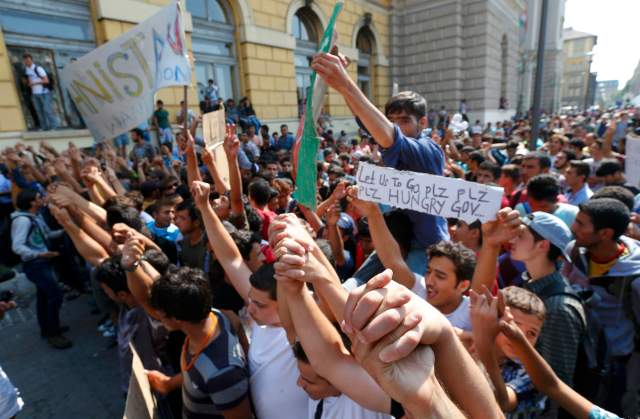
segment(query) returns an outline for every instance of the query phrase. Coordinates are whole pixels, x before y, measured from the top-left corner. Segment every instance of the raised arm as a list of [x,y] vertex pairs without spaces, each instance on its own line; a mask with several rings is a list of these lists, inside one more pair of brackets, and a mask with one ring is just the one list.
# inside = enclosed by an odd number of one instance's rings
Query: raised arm
[[237,215],[244,214],[244,207],[242,199],[242,179],[238,161],[238,155],[240,148],[240,142],[236,135],[236,126],[228,124],[226,130],[226,137],[223,145],[227,156],[229,171],[230,193],[230,204],[232,213]]
[[378,256],[385,268],[391,269],[394,273],[394,277],[397,282],[410,289],[415,286],[415,276],[408,266],[405,262],[398,244],[389,230],[382,213],[377,204],[358,199],[357,194],[358,190],[356,186],[349,188],[348,195],[350,200],[360,213],[367,217],[371,237]]
[[[388,270],[373,278],[366,284],[351,292],[345,308],[343,328],[347,333],[356,334],[360,342],[367,345],[384,344],[378,353],[378,359],[384,363],[392,365],[408,356],[421,344],[431,346],[435,355],[435,371],[440,382],[453,401],[472,418],[503,418],[502,413],[485,378],[456,335],[450,324],[442,314],[428,303],[391,279],[392,272]],[[401,377],[386,377],[392,381]],[[414,365],[419,369],[425,366]],[[412,403],[410,396],[408,403]]]
[[605,157],[611,157],[612,151],[612,147],[613,139],[615,135],[617,127],[617,122],[615,117],[611,119],[611,120],[603,137],[603,145],[602,152]]
[[244,261],[240,252],[232,238],[214,211],[209,201],[210,185],[204,182],[193,182],[191,189],[195,204],[200,212],[204,223],[210,245],[225,271],[228,276],[231,283],[242,298],[248,305],[250,285],[249,279],[251,272]]
[[72,241],[79,254],[92,266],[97,266],[103,261],[109,257],[107,250],[99,243],[90,236],[81,228],[75,223],[66,209],[58,207],[54,205],[50,205],[50,210],[52,214],[62,226]]
[[311,66],[328,85],[340,93],[355,116],[359,118],[373,137],[382,147],[387,148],[393,145],[395,132],[393,125],[377,107],[371,103],[354,81],[351,79],[346,70],[346,64],[342,58],[333,54],[320,53],[315,56]]
[[216,192],[221,195],[225,195],[229,191],[230,187],[226,181],[222,178],[215,162],[215,156],[212,150],[205,147],[202,152],[202,159],[212,177],[214,181],[214,185]]
[[490,295],[480,295],[473,291],[470,291],[471,301],[471,307],[470,312],[473,328],[473,340],[476,351],[488,374],[494,388],[494,394],[499,405],[504,412],[509,412],[516,408],[518,402],[516,392],[511,388],[506,386],[498,363],[495,340],[498,333],[498,300]]
[[107,213],[105,209],[94,203],[87,200],[67,187],[60,185],[56,190],[56,192],[67,198],[75,208],[81,210],[89,215],[101,225],[105,225]]
[[187,134],[187,144],[185,152],[186,156],[187,170],[187,177],[189,185],[196,181],[203,181],[198,167],[197,161],[197,157],[195,147],[195,142],[191,134],[187,130],[183,130],[183,135]]
[[127,280],[127,284],[130,291],[135,298],[142,306],[148,314],[155,318],[159,318],[157,311],[150,305],[150,291],[153,283],[161,276],[149,263],[142,259],[145,249],[143,242],[133,237],[133,235],[129,235],[127,238],[123,248],[121,265],[126,272]]
[[343,345],[340,336],[335,328],[322,313],[304,284],[297,281],[286,280],[287,285],[283,287],[286,293],[294,327],[312,367],[315,372],[327,380],[340,391],[359,404],[368,409],[384,413],[390,413],[391,401],[389,397],[363,368],[356,362]]
[[545,394],[550,398],[558,402],[561,407],[569,412],[572,416],[582,419],[588,419],[590,413],[593,409],[594,405],[562,381],[553,371],[549,365],[528,341],[520,329],[508,315],[500,323],[500,331],[508,338],[515,353],[527,372],[537,390]]
[[497,213],[496,220],[487,222],[482,225],[482,233],[483,241],[481,249],[479,253],[471,285],[471,289],[478,293],[484,293],[485,288],[492,289],[496,277],[498,257],[500,253],[501,244],[508,242],[511,238],[515,237],[525,228],[520,220],[518,211],[505,207]]

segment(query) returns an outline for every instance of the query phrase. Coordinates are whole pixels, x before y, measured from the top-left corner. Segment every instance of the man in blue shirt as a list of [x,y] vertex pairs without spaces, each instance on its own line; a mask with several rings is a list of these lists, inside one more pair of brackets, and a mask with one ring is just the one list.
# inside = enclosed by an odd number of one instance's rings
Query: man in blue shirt
[[292,134],[288,132],[288,125],[284,124],[280,126],[281,134],[277,141],[275,145],[276,150],[285,150],[289,151],[292,149],[295,142],[295,138]]
[[[398,169],[439,175],[443,175],[444,167],[444,154],[441,148],[428,137],[422,134],[428,124],[426,99],[414,92],[402,92],[390,99],[385,106],[385,115],[373,104],[372,104],[347,73],[344,60],[336,55],[326,54],[317,54],[312,63],[312,67],[325,82],[340,93],[355,116],[359,118],[367,130],[381,147],[384,165]],[[413,211],[406,211],[414,227],[414,256],[421,255],[420,260],[412,263],[410,254],[409,264],[413,271],[422,275],[426,268],[426,248],[430,245],[449,238],[446,220],[443,218]]]

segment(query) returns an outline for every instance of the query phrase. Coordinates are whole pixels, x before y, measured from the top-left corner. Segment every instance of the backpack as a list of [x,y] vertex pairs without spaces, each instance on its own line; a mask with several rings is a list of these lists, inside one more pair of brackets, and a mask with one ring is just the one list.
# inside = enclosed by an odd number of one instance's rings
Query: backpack
[[602,377],[607,374],[610,360],[610,354],[604,329],[598,318],[590,308],[594,300],[594,291],[590,290],[577,291],[571,287],[561,284],[550,296],[566,296],[580,303],[584,310],[585,332],[580,341],[573,378],[574,390],[590,400],[596,400],[599,388]]
[[[0,263],[8,267],[13,267],[21,263],[21,257],[12,250],[12,239],[11,232],[13,220],[17,219],[18,217],[6,221],[0,230]],[[27,237],[32,233],[35,223],[27,216],[21,216],[29,219],[31,224]]]
[[[43,84],[43,87],[45,87],[51,91],[55,90],[55,80],[53,76],[53,75],[46,71],[43,67],[36,64],[35,65],[35,71],[37,75],[38,73],[38,69],[42,69],[46,74],[49,82],[48,84]],[[25,70],[25,77],[26,75],[26,68]]]

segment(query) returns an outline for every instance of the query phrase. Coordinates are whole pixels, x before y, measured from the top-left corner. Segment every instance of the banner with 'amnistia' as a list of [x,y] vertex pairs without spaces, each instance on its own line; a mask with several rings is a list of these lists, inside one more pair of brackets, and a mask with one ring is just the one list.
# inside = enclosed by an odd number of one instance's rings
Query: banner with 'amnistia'
[[159,89],[171,86],[189,85],[191,81],[191,74],[180,11],[177,3],[173,3],[119,37],[103,45],[64,68],[61,79],[63,87],[69,92],[93,136],[98,141],[112,138],[134,128],[152,115],[154,110],[153,95]]

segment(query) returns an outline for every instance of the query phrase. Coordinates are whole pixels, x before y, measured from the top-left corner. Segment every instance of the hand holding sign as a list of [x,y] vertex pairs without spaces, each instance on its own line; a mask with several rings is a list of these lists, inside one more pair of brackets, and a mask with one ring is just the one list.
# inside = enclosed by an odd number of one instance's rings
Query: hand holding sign
[[358,190],[358,198],[364,200],[449,218],[458,218],[470,223],[479,219],[483,222],[494,220],[499,209],[503,192],[502,188],[484,185],[446,177],[406,171],[400,171],[390,168],[380,167],[366,163],[361,163],[357,172]]

